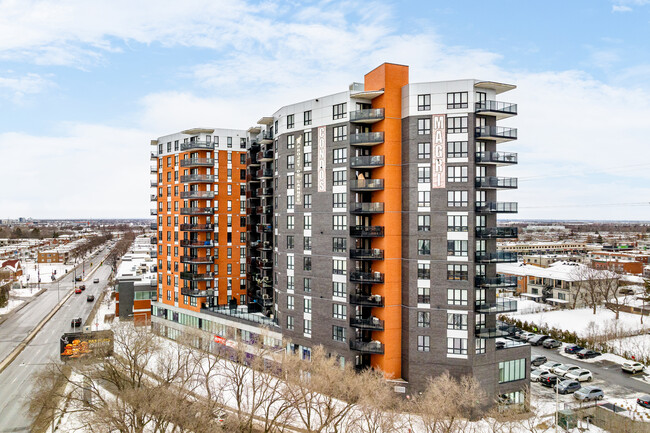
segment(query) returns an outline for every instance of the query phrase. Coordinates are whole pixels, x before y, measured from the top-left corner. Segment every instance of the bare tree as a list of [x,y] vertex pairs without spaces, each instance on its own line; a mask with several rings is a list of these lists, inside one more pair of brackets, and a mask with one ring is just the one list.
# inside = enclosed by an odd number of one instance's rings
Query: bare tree
[[585,302],[592,310],[592,311],[595,316],[598,306],[602,305],[605,299],[603,289],[601,283],[601,279],[603,276],[603,272],[588,266],[578,266],[573,273],[574,281],[578,286]]
[[403,431],[406,423],[405,418],[401,412],[401,402],[397,397],[389,382],[387,382],[382,372],[368,369],[358,375],[356,379],[360,382],[361,393],[357,407],[352,416],[353,422],[348,431],[355,433],[389,433]]

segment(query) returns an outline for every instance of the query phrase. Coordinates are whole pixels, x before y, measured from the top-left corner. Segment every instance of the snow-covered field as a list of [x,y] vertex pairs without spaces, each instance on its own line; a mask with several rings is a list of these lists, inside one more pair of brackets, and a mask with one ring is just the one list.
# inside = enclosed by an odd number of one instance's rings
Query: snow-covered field
[[24,301],[19,299],[15,299],[11,298],[13,299],[9,299],[8,304],[6,307],[0,308],[0,316],[8,313],[14,309],[18,307],[26,301]]
[[22,264],[24,275],[20,277],[20,281],[24,285],[28,283],[37,283],[39,275],[42,283],[52,282],[52,276],[58,279],[65,274],[66,270],[68,271],[73,268],[73,264],[51,263],[41,263],[39,264],[32,261],[29,262],[23,261]]

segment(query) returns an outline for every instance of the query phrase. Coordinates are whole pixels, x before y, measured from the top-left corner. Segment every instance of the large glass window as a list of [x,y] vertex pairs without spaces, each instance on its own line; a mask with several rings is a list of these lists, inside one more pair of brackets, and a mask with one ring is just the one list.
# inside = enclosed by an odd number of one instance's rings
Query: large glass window
[[465,257],[469,256],[468,255],[468,241],[464,240],[447,240],[447,256]]
[[346,328],[344,327],[338,326],[334,326],[332,327],[333,333],[332,337],[334,341],[345,342],[346,340]]
[[429,94],[421,94],[423,95],[418,95],[418,111],[423,111],[430,110],[431,108],[431,95]]
[[511,360],[509,361],[499,362],[499,383],[504,383],[519,380],[526,379],[526,358]]
[[347,128],[344,124],[343,126],[338,126],[333,128],[333,141],[335,142],[339,141],[343,141],[347,139]]
[[418,159],[426,159],[430,158],[431,154],[431,144],[428,142],[421,142],[423,143],[418,143]]
[[447,94],[447,109],[453,109],[468,108],[468,92],[455,92]]
[[448,166],[447,168],[448,174],[447,178],[448,182],[468,182],[468,166]]
[[346,109],[347,105],[347,103],[340,103],[342,104],[337,104],[333,105],[333,119],[335,120],[345,118],[347,113]]
[[336,319],[338,319],[345,320],[347,316],[347,307],[346,305],[338,304],[333,304],[332,313],[332,317]]
[[430,278],[430,264],[428,263],[418,263],[418,271],[417,278],[420,279],[429,280]]
[[447,323],[447,329],[458,330],[466,330],[468,326],[468,314],[463,314],[449,313]]
[[338,149],[333,149],[333,164],[342,164],[347,162],[347,148],[336,148]]
[[464,264],[447,264],[447,280],[468,280],[468,265]]
[[447,354],[462,354],[467,355],[467,339],[461,338],[448,338],[448,349]]
[[448,207],[468,207],[468,191],[448,191]]
[[342,282],[333,282],[332,288],[333,292],[333,296],[338,297],[345,297],[347,294],[346,283]]
[[447,291],[447,301],[448,305],[464,306],[468,305],[468,293],[467,289],[457,289],[449,288]]
[[418,135],[423,135],[430,134],[431,132],[431,119],[429,118],[420,118],[422,119],[418,119]]
[[468,232],[468,215],[448,215],[448,231],[453,232]]
[[428,336],[423,336],[419,335],[418,338],[418,345],[417,350],[421,352],[429,352],[430,350],[430,337]]
[[468,117],[447,117],[447,133],[467,133],[468,127]]
[[430,312],[426,311],[418,311],[417,314],[417,325],[418,327],[429,328],[430,326]]
[[447,158],[468,158],[468,141],[452,141],[447,143]]

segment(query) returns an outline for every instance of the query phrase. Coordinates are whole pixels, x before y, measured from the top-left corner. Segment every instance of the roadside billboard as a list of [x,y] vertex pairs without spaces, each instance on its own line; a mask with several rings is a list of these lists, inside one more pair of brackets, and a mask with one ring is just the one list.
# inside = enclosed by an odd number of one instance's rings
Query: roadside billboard
[[61,336],[60,341],[60,354],[61,360],[65,361],[69,359],[78,359],[83,357],[100,356],[106,356],[112,354],[114,341],[113,331],[108,330],[87,332],[66,333]]

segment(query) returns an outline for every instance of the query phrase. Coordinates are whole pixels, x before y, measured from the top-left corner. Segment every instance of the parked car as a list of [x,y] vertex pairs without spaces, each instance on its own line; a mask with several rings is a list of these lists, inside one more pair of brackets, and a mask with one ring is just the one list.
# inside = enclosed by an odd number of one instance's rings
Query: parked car
[[82,323],[82,318],[80,317],[71,320],[71,326],[74,327],[80,327]]
[[93,283],[97,284],[98,282],[99,284],[100,280],[99,278],[95,278],[93,281]]
[[587,349],[583,349],[577,353],[577,357],[580,359],[587,359],[596,357],[601,355],[601,353],[591,350]]
[[80,275],[75,277],[75,281],[82,281],[82,276]]
[[564,349],[565,353],[574,354],[575,354],[584,349],[583,347],[576,345],[566,345]]
[[571,364],[563,364],[560,366],[556,367],[552,370],[554,374],[558,375],[559,376],[565,376],[567,373],[578,370],[581,368],[579,366]]
[[539,335],[540,334],[530,333],[525,337],[525,341],[530,342],[530,340],[531,340]]
[[552,369],[561,365],[563,365],[561,363],[553,361],[547,361],[547,362],[541,365],[540,368],[543,371],[552,371]]
[[629,373],[633,373],[642,372],[644,369],[644,365],[638,362],[631,361],[627,361],[622,364],[622,370]]
[[545,348],[557,348],[561,346],[563,344],[562,343],[554,339],[548,339],[544,341],[542,345]]
[[550,336],[544,335],[538,335],[528,340],[529,343],[534,346],[538,346],[543,344],[543,342],[550,338]]
[[593,386],[589,386],[580,389],[574,392],[574,398],[583,401],[588,401],[601,400],[604,398],[604,394],[602,390],[598,387]]
[[533,371],[532,371],[530,375],[531,381],[535,382],[539,382],[542,378],[552,375],[549,371],[545,371],[537,369]]
[[84,285],[80,285],[79,287],[83,292],[86,288],[86,286]]
[[650,395],[647,394],[637,398],[637,404],[638,404],[646,408],[650,408]]
[[593,379],[592,373],[588,370],[584,369],[577,369],[566,373],[564,377],[568,379],[576,380],[581,382],[588,381],[592,381]]
[[566,379],[555,385],[554,389],[557,389],[558,394],[567,394],[575,392],[581,388],[580,382],[574,380]]
[[522,341],[527,341],[529,337],[530,338],[536,335],[536,334],[528,332],[522,332],[517,335],[517,338]]
[[82,290],[81,289],[77,287],[75,290],[75,294],[81,294],[82,292]]
[[87,295],[87,302],[93,302],[95,299],[94,295]]
[[537,356],[533,356],[531,359],[531,365],[536,366],[540,366],[548,361],[546,357],[547,356],[538,355]]
[[540,381],[541,385],[548,387],[553,387],[558,383],[559,383],[561,379],[558,376],[551,374],[540,378]]

